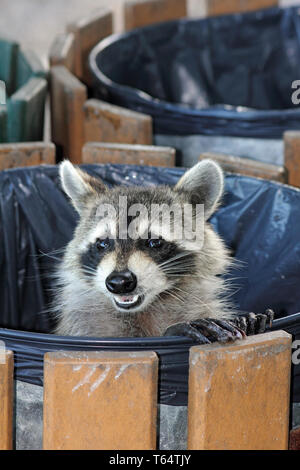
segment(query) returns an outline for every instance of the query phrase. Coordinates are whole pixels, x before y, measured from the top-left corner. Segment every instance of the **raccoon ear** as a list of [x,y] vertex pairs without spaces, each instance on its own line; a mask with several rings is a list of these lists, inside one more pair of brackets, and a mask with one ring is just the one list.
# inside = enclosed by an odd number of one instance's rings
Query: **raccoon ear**
[[85,172],[74,166],[72,164],[69,160],[64,160],[60,165],[59,172],[61,183],[64,191],[70,198],[76,210],[80,213],[84,208],[89,197],[93,195],[101,194],[106,191],[107,188],[102,181],[89,175]]
[[182,191],[188,194],[192,204],[204,204],[205,217],[208,219],[216,209],[219,201],[223,193],[224,187],[224,177],[223,172],[219,165],[213,161],[208,159],[204,159],[186,172],[177,183],[175,187],[175,191]]

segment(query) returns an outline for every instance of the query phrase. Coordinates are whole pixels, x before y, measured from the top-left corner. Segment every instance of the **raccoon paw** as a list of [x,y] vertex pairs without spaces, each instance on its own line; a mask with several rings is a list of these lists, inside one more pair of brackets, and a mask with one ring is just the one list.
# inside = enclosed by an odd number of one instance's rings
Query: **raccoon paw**
[[226,343],[237,339],[241,339],[247,335],[238,327],[228,321],[211,319],[200,319],[187,323],[179,323],[172,325],[165,330],[164,336],[187,336],[191,338],[199,344],[209,344],[213,342],[219,342]]
[[259,314],[249,313],[238,315],[234,318],[230,320],[206,319],[201,319],[193,321],[189,323],[179,323],[172,325],[165,331],[164,336],[187,336],[191,338],[199,344],[209,344],[213,342],[218,342],[225,343],[244,338],[247,336],[262,333],[271,326],[274,317],[274,313],[271,309],[267,309],[264,314]]
[[249,313],[237,315],[231,322],[248,336],[263,333],[272,326],[272,322],[274,318],[274,313],[272,309],[267,309],[263,314],[259,314]]

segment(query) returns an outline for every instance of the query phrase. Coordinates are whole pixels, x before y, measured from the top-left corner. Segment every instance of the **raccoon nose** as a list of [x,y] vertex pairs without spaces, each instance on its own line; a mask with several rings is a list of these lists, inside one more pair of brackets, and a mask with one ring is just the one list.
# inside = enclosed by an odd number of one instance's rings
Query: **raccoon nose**
[[123,294],[132,292],[135,288],[137,284],[137,279],[135,275],[131,271],[127,270],[122,272],[118,272],[114,271],[107,277],[106,282],[107,289],[111,292],[115,294]]

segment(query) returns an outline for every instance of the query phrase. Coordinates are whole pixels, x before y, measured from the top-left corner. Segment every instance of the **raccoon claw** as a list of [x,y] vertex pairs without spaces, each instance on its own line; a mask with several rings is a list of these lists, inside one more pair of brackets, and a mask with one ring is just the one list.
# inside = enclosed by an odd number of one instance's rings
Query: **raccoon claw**
[[191,338],[196,342],[199,344],[210,344],[211,342],[205,336],[189,323],[179,323],[172,325],[165,330],[164,336],[186,336]]
[[239,328],[229,323],[230,322],[208,319],[201,319],[188,323],[178,323],[167,328],[163,336],[187,336],[191,338],[199,344],[209,344],[213,342],[219,342],[226,343],[237,339],[241,339],[246,335]]
[[242,331],[238,328],[227,321],[224,321],[212,319],[200,319],[190,323],[198,329],[208,337],[211,343],[217,341],[222,343],[226,343],[238,339],[242,339],[244,335]]
[[273,310],[268,309],[262,314],[258,314],[250,313],[239,315],[230,321],[233,323],[242,331],[248,336],[263,333],[272,326],[272,322],[274,318],[274,314]]
[[242,339],[247,336],[263,333],[271,326],[274,318],[274,313],[271,309],[267,309],[264,314],[259,314],[249,313],[238,316],[230,320],[206,319],[201,319],[193,321],[189,323],[179,323],[172,325],[165,331],[164,336],[187,336],[191,338],[199,344],[209,344],[213,342],[218,342],[225,343],[234,341],[238,339]]

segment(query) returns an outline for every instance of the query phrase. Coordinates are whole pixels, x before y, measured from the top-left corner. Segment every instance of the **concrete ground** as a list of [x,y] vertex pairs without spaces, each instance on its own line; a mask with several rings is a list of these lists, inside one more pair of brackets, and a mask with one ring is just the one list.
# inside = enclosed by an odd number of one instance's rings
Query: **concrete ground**
[[[122,6],[125,0],[0,0],[0,37],[4,37],[12,40],[13,39],[22,44],[24,48],[29,48],[35,51],[42,59],[45,65],[47,64],[47,57],[50,46],[55,36],[59,33],[64,31],[67,23],[74,21],[91,12],[102,7],[111,7],[115,12],[115,32],[121,32],[123,27],[122,20]],[[188,0],[189,16],[200,17],[205,15],[205,0]],[[279,3],[285,6],[293,4],[300,4],[300,1],[290,0],[280,0]]]

